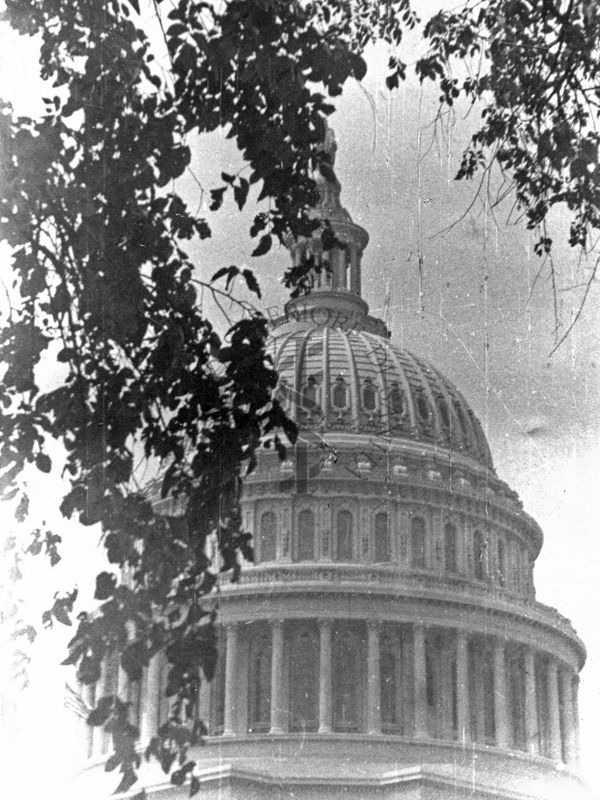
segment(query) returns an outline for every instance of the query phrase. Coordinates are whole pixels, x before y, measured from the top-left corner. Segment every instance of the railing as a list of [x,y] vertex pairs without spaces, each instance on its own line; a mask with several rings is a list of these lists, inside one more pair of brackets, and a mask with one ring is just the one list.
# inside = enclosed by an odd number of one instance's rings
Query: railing
[[[575,635],[571,621],[553,608],[538,602],[533,598],[518,595],[493,583],[476,581],[465,576],[449,576],[423,572],[417,574],[386,566],[376,567],[365,565],[340,565],[332,563],[310,564],[289,563],[285,565],[247,567],[243,572],[237,585],[245,586],[272,584],[297,584],[301,583],[347,585],[375,585],[382,588],[388,587],[396,592],[400,589],[417,591],[421,590],[450,591],[455,592],[457,599],[475,597],[514,606],[515,610],[525,614],[532,612],[543,615],[561,628],[566,628],[570,636]],[[220,583],[222,588],[233,586],[224,579]]]

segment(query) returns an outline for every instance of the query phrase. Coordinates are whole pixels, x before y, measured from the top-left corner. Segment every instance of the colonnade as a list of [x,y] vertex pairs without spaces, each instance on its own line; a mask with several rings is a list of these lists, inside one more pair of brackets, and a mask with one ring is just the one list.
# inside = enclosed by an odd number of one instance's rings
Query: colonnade
[[[358,732],[376,736],[395,732],[417,741],[435,739],[488,745],[527,752],[530,756],[542,756],[574,766],[577,761],[578,742],[577,677],[574,671],[549,653],[496,637],[484,637],[461,630],[415,624],[401,624],[403,640],[407,642],[402,658],[408,668],[401,679],[409,684],[405,724],[401,730],[391,731],[382,722],[383,681],[382,664],[382,634],[390,628],[377,620],[367,619],[355,623],[363,633],[360,646],[364,667],[359,690],[364,699],[364,712]],[[246,625],[231,623],[226,625],[221,698],[204,682],[204,699],[199,712],[204,719],[210,716],[209,702],[219,702],[222,710],[222,727],[217,732],[228,738],[248,733],[241,711],[240,684],[250,669],[239,638],[253,635]],[[288,733],[290,693],[285,677],[288,664],[286,631],[300,621],[270,620],[270,722],[264,731],[274,735]],[[318,627],[318,685],[316,689],[319,718],[314,730],[321,734],[336,734],[334,703],[337,676],[334,666],[333,648],[337,629],[346,623],[326,617],[307,623]],[[164,679],[164,663],[159,656],[152,659],[137,690],[141,693],[138,722],[142,744],[152,738],[163,719],[161,690]],[[131,696],[124,673],[105,668],[95,696],[116,691]],[[100,729],[89,729],[89,754],[99,756],[109,751],[108,742]],[[88,689],[87,703],[93,705],[94,690]]]
[[[574,765],[577,758],[577,678],[573,670],[558,661],[550,654],[494,637],[482,638],[463,631],[427,627],[421,624],[410,625],[412,682],[411,730],[402,733],[417,740],[434,738],[494,745],[501,748],[521,749],[533,756],[539,755]],[[373,735],[386,733],[382,720],[382,685],[380,638],[383,625],[375,620],[364,620],[366,639],[365,712],[361,732]],[[318,674],[318,733],[335,733],[333,706],[335,676],[332,656],[333,634],[336,624],[335,619],[319,619],[318,624],[319,657]],[[270,622],[271,633],[270,734],[287,733],[289,687],[285,687],[284,620]],[[239,662],[239,626],[235,623],[226,625],[223,736],[235,736],[246,732],[239,718],[239,679],[246,666]],[[432,677],[430,665],[431,635],[441,630],[451,644],[451,657],[444,658]],[[518,653],[517,680],[522,676],[523,697],[510,698],[509,681],[514,678],[515,666],[510,663],[508,650]],[[435,694],[446,707],[445,718],[436,727],[431,722],[431,696]],[[491,669],[492,712],[481,677],[484,650]],[[517,742],[514,730],[520,726],[524,731]],[[490,715],[491,722],[484,719],[486,714]]]

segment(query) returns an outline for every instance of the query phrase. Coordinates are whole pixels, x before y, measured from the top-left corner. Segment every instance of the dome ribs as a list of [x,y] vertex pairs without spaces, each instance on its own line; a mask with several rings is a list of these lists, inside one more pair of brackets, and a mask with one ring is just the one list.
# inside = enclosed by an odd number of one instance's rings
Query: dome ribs
[[426,443],[469,456],[493,471],[491,456],[482,427],[460,392],[437,368],[409,352],[393,346],[387,338],[369,330],[347,331],[330,324],[297,328],[298,321],[291,321],[292,331],[274,340],[271,350],[282,388],[287,391],[289,413],[299,425],[321,430],[361,431]]
[[351,417],[351,423],[352,427],[358,429],[360,424],[360,416],[358,403],[360,388],[358,374],[356,367],[355,359],[350,344],[348,335],[344,334],[340,331],[336,331],[337,335],[341,337],[345,348],[350,374],[350,395]]
[[368,410],[363,406],[363,412],[367,418],[367,422],[373,425],[376,419],[380,420],[383,414],[384,401],[387,412],[387,392],[386,377],[390,362],[389,345],[385,350],[385,356],[386,362],[383,366],[377,359],[371,338],[366,334],[357,332],[357,336],[363,344],[368,361],[372,368],[372,374],[363,378],[365,383],[368,377],[375,380],[378,390],[375,401],[375,407],[370,419]]
[[[404,353],[402,353],[392,346],[388,345],[389,351],[392,359],[396,367],[398,380],[402,385],[402,390],[407,404],[407,408],[409,419],[409,428],[411,433],[416,434],[418,429],[415,405],[410,385],[403,366],[401,364],[404,360]],[[393,428],[390,423],[391,418],[396,416],[390,412],[388,399],[388,423],[391,430]],[[400,429],[404,427],[400,421]]]
[[330,360],[329,356],[330,352],[330,329],[324,326],[323,331],[323,353],[322,351],[323,373],[322,404],[324,416],[324,424],[328,424],[331,416],[330,389],[331,378],[330,369]]

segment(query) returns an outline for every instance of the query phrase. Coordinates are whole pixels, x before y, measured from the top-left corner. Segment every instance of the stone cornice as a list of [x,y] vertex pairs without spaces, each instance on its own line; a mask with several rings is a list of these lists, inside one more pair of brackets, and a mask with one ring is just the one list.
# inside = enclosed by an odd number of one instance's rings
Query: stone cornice
[[[443,625],[450,609],[480,610],[483,615],[498,614],[544,632],[552,637],[557,636],[564,641],[568,649],[575,653],[580,668],[585,660],[585,648],[569,621],[554,609],[534,601],[528,602],[487,586],[478,587],[474,583],[460,580],[453,582],[433,574],[414,576],[392,568],[377,567],[325,565],[281,564],[270,568],[259,567],[248,569],[242,575],[240,583],[221,585],[221,596],[224,603],[243,602],[253,619],[255,615],[255,601],[264,609],[264,598],[281,601],[283,597],[324,595],[331,596],[347,595],[352,597],[354,606],[368,598],[370,602],[403,600],[443,606],[445,610],[438,624]],[[366,618],[374,616],[372,610],[366,613]],[[278,606],[277,617],[284,615]],[[462,592],[456,585],[463,583]],[[327,616],[320,611],[318,617]]]

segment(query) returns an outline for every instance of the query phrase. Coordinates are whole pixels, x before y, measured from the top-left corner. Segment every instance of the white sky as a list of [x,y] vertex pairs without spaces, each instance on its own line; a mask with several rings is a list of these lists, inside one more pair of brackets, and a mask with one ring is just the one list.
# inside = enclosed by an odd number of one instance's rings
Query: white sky
[[[342,202],[372,237],[364,258],[363,293],[374,313],[381,312],[388,280],[391,294],[390,324],[395,341],[431,360],[461,389],[485,427],[498,474],[519,492],[527,511],[542,525],[546,540],[534,572],[538,598],[568,616],[588,647],[588,662],[582,674],[580,704],[582,719],[581,742],[584,773],[599,798],[600,784],[596,766],[600,704],[600,631],[596,618],[596,590],[599,559],[600,475],[600,332],[597,322],[600,309],[600,291],[596,290],[570,339],[552,357],[553,337],[552,299],[548,280],[544,276],[533,286],[539,262],[532,254],[531,237],[519,226],[504,226],[509,207],[498,210],[499,228],[478,204],[451,231],[441,233],[468,208],[474,187],[452,182],[461,143],[466,141],[471,121],[459,119],[449,131],[450,141],[432,141],[431,121],[435,113],[435,92],[422,93],[412,79],[390,97],[383,85],[384,48],[373,53],[364,89],[349,83],[333,121],[338,143],[337,171],[343,187]],[[32,669],[32,689],[18,698],[20,733],[9,732],[17,781],[12,796],[32,797],[35,787],[51,797],[52,774],[58,779],[66,732],[58,726],[64,672],[55,665],[63,656],[56,636],[43,635]],[[208,279],[219,266],[245,262],[258,271],[267,305],[282,304],[286,298],[277,280],[287,262],[287,253],[279,250],[258,261],[250,258],[252,243],[239,234],[250,226],[252,208],[240,216],[228,200],[223,210],[210,218],[214,236],[197,251],[200,276]],[[0,32],[0,97],[13,99],[22,114],[40,111],[33,48],[5,30]],[[98,533],[71,529],[71,558],[49,577],[41,566],[32,567],[30,599],[39,602],[56,588],[70,588],[74,574],[83,587],[82,570],[90,573]],[[207,189],[220,184],[219,173],[243,166],[230,141],[215,134],[199,142],[193,168]],[[567,288],[580,281],[575,254],[559,246],[555,259],[563,277],[560,295],[562,317],[565,322],[578,306],[578,293]],[[43,515],[61,491],[58,483],[46,482],[32,489]],[[25,747],[36,740],[45,742],[36,771],[27,766]],[[424,259],[423,295],[419,300],[416,253],[421,249]],[[192,204],[201,200],[191,178],[184,186]],[[564,232],[564,221],[556,219],[556,230]]]

